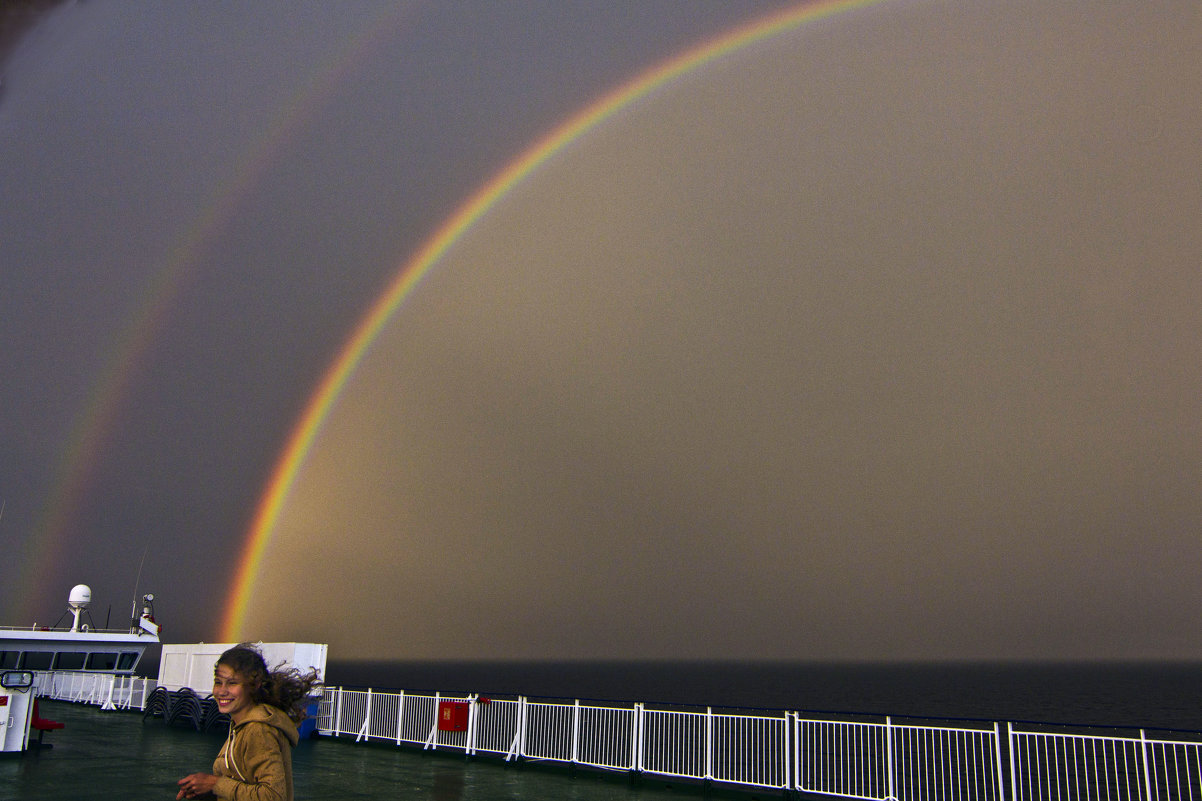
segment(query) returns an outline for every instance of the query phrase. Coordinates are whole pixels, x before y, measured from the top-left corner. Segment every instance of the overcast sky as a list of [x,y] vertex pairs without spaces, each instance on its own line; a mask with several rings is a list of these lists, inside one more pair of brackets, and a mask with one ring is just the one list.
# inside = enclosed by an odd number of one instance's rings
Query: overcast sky
[[[886,1],[850,7],[702,64],[599,123],[535,170],[458,239],[387,322],[318,433],[271,537],[239,637],[330,642],[332,658],[1200,658],[1202,303],[1201,13],[1194,2]],[[138,5],[90,0],[48,13],[7,58],[0,96],[0,535],[11,558],[1,566],[3,623],[54,623],[73,583],[93,585],[95,623],[125,620],[133,592],[155,591],[167,641],[215,640],[254,513],[300,415],[358,323],[413,256],[477,190],[567,119],[666,60],[789,3],[251,3]]]

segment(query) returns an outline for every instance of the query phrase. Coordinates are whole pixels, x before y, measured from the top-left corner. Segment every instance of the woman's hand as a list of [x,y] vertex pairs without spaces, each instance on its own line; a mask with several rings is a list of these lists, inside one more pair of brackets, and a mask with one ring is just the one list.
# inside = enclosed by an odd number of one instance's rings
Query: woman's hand
[[181,799],[191,799],[203,797],[211,794],[216,784],[218,777],[214,775],[205,773],[193,773],[177,781],[180,789],[176,797],[177,801]]

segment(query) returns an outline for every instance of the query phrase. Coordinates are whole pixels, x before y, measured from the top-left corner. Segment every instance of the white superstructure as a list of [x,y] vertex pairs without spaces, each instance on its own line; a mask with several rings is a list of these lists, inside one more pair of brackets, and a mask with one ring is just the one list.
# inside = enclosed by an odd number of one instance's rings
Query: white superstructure
[[[214,667],[221,654],[237,643],[196,643],[192,644],[164,644],[161,650],[158,686],[173,692],[188,687],[202,695],[207,694],[213,684]],[[297,668],[303,672],[315,669],[320,677],[325,677],[328,644],[287,642],[289,643],[256,643],[270,669],[281,665]]]
[[160,628],[153,616],[153,594],[143,595],[141,611],[126,629],[96,629],[80,620],[91,601],[91,588],[83,584],[72,587],[67,609],[73,620],[70,629],[33,626],[28,628],[0,627],[0,670],[55,671],[82,671],[132,675],[147,646],[159,643]]

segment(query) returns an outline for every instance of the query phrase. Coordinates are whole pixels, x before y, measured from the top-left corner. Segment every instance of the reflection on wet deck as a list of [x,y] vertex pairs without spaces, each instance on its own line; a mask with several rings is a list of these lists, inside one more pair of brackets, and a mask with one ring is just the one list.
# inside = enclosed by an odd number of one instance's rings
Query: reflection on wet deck
[[[469,760],[460,755],[437,754],[387,746],[355,745],[326,738],[303,740],[294,751],[295,791],[296,799],[383,799],[412,798],[439,801],[522,799],[528,801],[543,799],[602,801],[650,801],[654,799],[698,799],[715,795],[702,788],[642,779],[636,783],[625,775],[605,775],[582,771],[572,775],[565,769],[507,765],[491,760]],[[54,747],[0,761],[0,801],[79,801],[83,799],[173,799],[177,778],[210,766],[223,737],[168,725],[134,712],[104,712],[93,707],[43,700],[42,715],[67,724],[46,738]],[[756,798],[754,794],[736,793],[739,798]]]

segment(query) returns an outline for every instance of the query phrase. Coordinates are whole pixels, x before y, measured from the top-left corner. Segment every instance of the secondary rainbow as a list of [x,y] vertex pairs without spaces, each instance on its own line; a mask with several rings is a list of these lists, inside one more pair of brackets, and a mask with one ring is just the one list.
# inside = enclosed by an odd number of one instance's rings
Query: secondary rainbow
[[745,47],[809,23],[863,7],[881,4],[888,0],[836,0],[825,2],[807,3],[746,24],[669,59],[594,102],[527,149],[470,197],[400,269],[394,280],[357,325],[339,355],[326,372],[288,439],[253,517],[226,603],[218,639],[227,642],[240,640],[253,585],[276,524],[292,486],[327,417],[353,373],[381,331],[421,280],[467,231],[516,185],[528,177],[542,164],[607,118],[683,75]]
[[75,525],[124,404],[128,402],[136,371],[151,357],[159,334],[170,321],[172,311],[197,269],[204,252],[220,235],[269,168],[287,151],[289,142],[320,109],[341,82],[403,22],[404,8],[388,8],[368,19],[300,77],[295,88],[275,108],[263,136],[249,143],[224,178],[200,205],[198,212],[176,239],[115,342],[88,395],[88,401],[75,420],[57,462],[54,481],[41,518],[37,522],[26,559],[29,567],[13,595],[18,599],[20,619],[33,618],[36,582],[61,561],[67,538]]

